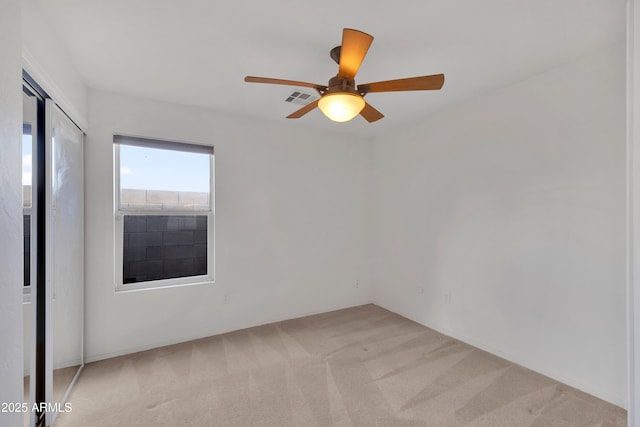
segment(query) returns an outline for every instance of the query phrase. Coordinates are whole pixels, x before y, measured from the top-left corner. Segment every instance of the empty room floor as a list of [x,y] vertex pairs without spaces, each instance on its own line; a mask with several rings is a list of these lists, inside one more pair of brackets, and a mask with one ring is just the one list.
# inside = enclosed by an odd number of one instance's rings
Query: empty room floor
[[357,307],[266,325],[87,364],[70,397],[73,411],[59,415],[55,427],[144,426],[430,426],[586,426],[625,427],[627,411],[449,337],[374,305]]

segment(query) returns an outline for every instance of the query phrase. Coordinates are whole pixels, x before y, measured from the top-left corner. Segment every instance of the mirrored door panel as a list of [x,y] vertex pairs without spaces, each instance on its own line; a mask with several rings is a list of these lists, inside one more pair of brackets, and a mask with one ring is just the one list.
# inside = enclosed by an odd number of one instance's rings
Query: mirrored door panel
[[[47,233],[47,346],[50,381],[45,381],[52,386],[47,388],[47,402],[61,402],[60,407],[64,407],[64,401],[83,363],[84,239],[84,201],[83,132],[48,98],[46,106],[47,130],[47,175],[48,179],[46,203]],[[52,414],[52,423],[56,414]]]
[[[35,296],[36,286],[36,250],[36,208],[35,185],[33,185],[33,178],[36,172],[33,166],[37,151],[38,121],[38,102],[44,102],[26,87],[23,91],[23,115],[22,150],[23,222],[23,266],[24,272],[23,291],[24,375],[24,401],[30,408],[35,400],[35,377],[33,373],[35,369],[35,348],[36,300]],[[24,426],[33,425],[30,411],[25,411]]]

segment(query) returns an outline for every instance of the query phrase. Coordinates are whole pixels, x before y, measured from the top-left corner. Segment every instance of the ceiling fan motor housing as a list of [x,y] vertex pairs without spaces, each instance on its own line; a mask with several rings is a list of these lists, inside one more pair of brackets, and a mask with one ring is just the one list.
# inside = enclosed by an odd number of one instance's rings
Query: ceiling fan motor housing
[[330,56],[338,65],[340,62],[341,50],[341,46],[335,46],[330,52]]
[[354,79],[350,79],[343,76],[337,75],[330,79],[328,83],[328,88],[322,95],[340,92],[344,92],[362,95],[356,88]]

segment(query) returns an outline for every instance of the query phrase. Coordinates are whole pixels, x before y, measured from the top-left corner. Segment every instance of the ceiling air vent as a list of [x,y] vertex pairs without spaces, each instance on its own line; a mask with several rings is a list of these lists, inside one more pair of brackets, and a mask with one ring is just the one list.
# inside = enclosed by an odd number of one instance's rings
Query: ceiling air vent
[[293,103],[295,104],[306,105],[314,101],[320,97],[316,94],[312,94],[298,90],[296,90],[288,96],[285,100],[285,102]]

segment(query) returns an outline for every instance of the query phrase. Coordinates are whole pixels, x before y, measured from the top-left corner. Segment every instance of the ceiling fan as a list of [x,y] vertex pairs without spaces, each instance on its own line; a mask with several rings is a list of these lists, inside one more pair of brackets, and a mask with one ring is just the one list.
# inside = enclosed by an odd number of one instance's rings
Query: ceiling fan
[[342,45],[332,49],[330,53],[331,57],[339,66],[337,75],[329,80],[328,85],[288,80],[250,76],[246,76],[244,82],[263,83],[309,87],[317,90],[320,95],[319,99],[308,104],[286,117],[292,119],[299,118],[317,107],[329,118],[334,121],[341,122],[349,121],[359,114],[369,122],[375,122],[385,116],[363,99],[366,94],[374,92],[408,91],[421,90],[440,90],[444,83],[444,74],[438,74],[355,85],[355,76],[373,40],[371,35],[354,29],[344,28],[342,39]]

